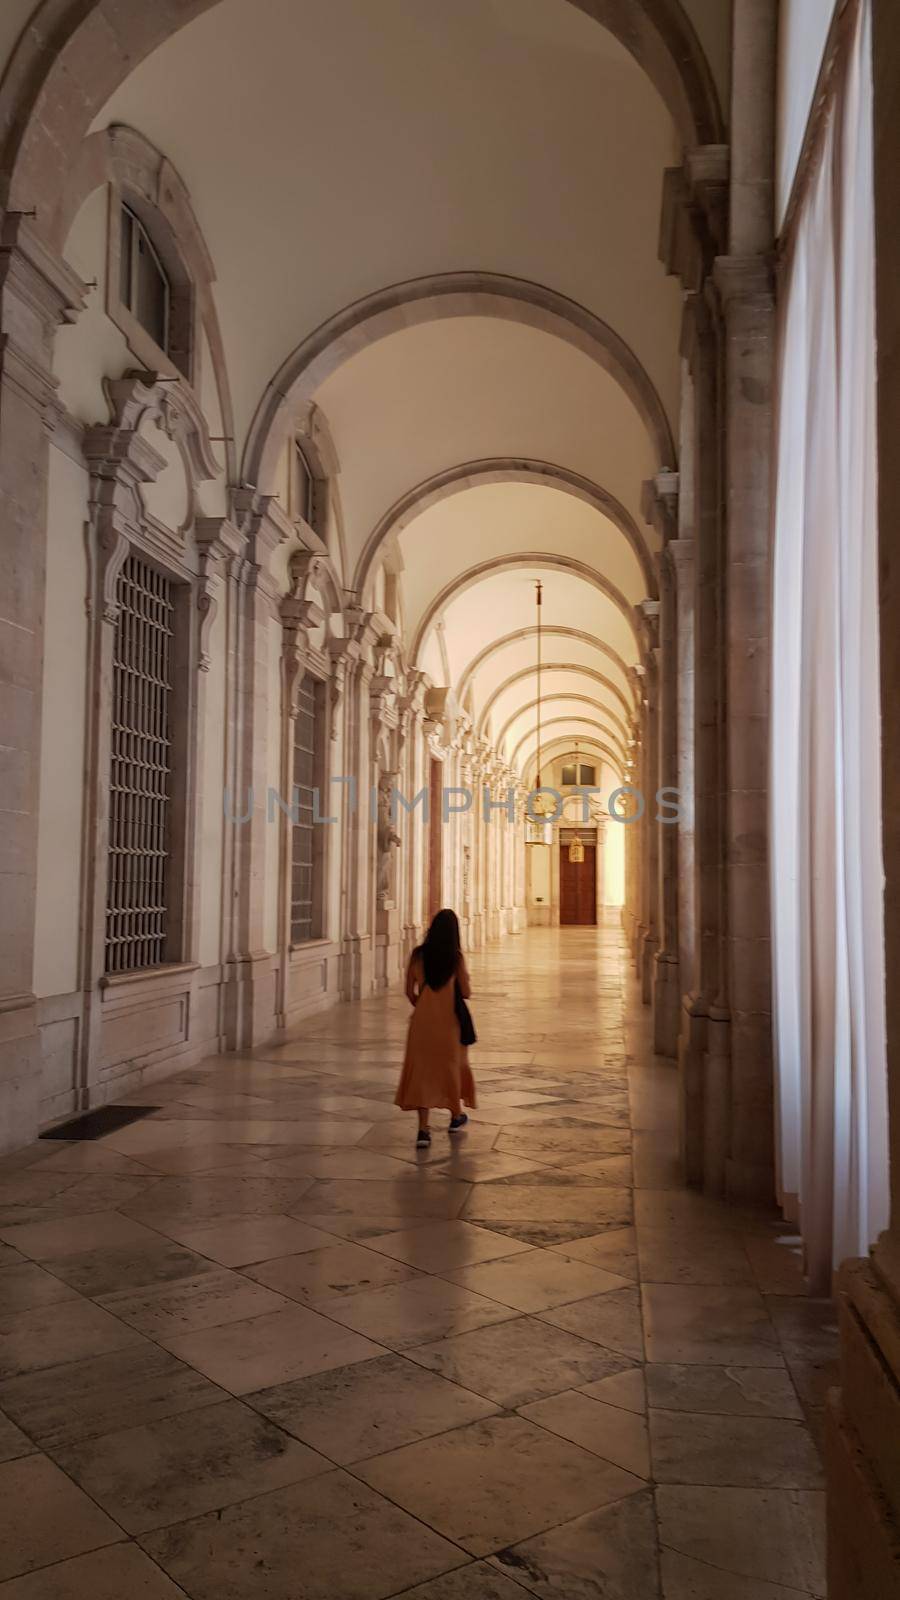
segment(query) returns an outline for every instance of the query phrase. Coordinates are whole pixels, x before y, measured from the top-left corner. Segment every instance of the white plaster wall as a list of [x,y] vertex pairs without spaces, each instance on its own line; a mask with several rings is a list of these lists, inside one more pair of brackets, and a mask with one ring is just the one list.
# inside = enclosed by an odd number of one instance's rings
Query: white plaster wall
[[189,510],[189,485],[184,463],[178,446],[164,434],[153,420],[144,420],[139,431],[153,449],[163,457],[166,464],[154,482],[143,485],[141,491],[146,511],[175,533],[187,523]]
[[201,485],[198,492],[198,500],[202,513],[209,516],[223,516],[227,514],[227,497],[224,464],[226,457],[226,445],[220,441],[225,432],[218,388],[209,345],[202,328],[199,332],[199,374],[198,397],[210,435],[217,439],[212,448],[216,460],[222,464],[222,473],[217,478]]
[[780,0],[777,108],[776,213],[779,227],[783,220],[788,203],[834,7],[833,0]]
[[205,703],[202,733],[203,755],[200,777],[201,808],[199,961],[202,966],[212,966],[221,960],[222,859],[224,816],[225,706],[226,676],[224,590],[219,596],[219,609],[208,634],[209,672],[204,675]]
[[34,986],[38,997],[70,993],[78,986],[78,954],[87,652],[87,619],[85,605],[87,570],[83,531],[87,510],[87,473],[59,450],[51,448],[49,455],[47,572],[42,716]]
[[[281,714],[281,673],[282,631],[280,623],[270,618],[268,630],[267,779],[267,785],[276,791],[286,803],[290,803],[290,793],[282,794],[280,726]],[[264,936],[266,949],[273,952],[279,947],[278,912],[278,889],[280,824],[281,812],[275,806],[275,820],[266,824],[264,918]],[[267,814],[267,795],[255,797],[257,806],[262,805]]]
[[62,327],[56,337],[54,369],[60,381],[59,399],[78,420],[87,424],[108,421],[109,410],[102,386],[103,376],[120,376],[136,363],[123,336],[105,314],[106,292],[108,189],[104,184],[88,197],[77,214],[64,248],[65,258],[84,281],[97,280],[97,287],[88,291],[85,309],[74,324]]
[[435,686],[445,686],[445,674],[436,635],[432,630],[420,654],[418,665],[428,674]]
[[621,824],[611,821],[606,824],[604,840],[603,879],[604,904],[613,907],[622,906],[625,898],[625,832],[627,824]]
[[531,844],[526,846],[528,905],[539,907],[539,911],[546,911],[548,920],[552,901],[551,866],[551,848],[545,845]]
[[335,499],[333,494],[329,499],[328,512],[324,536],[329,555],[336,569],[342,586],[348,580],[344,568],[343,554],[338,519],[335,507]]

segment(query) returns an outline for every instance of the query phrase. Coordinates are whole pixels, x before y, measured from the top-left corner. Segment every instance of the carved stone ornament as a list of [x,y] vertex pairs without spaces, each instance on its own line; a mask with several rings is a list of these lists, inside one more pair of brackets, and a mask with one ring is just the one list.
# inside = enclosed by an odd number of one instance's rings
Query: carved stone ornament
[[[195,521],[198,485],[218,476],[222,469],[213,455],[205,419],[190,388],[180,382],[162,381],[157,373],[136,369],[117,379],[104,378],[104,388],[110,411],[110,425],[89,429],[85,451],[91,465],[105,453],[109,462],[128,460],[138,464],[142,447],[146,453],[147,470],[133,483],[153,481],[166,465],[165,459],[140,432],[150,419],[177,448],[183,463],[188,491],[188,516],[179,532],[183,534]],[[143,503],[139,494],[137,498],[143,515]]]
[[394,827],[392,815],[392,799],[399,773],[384,772],[380,775],[378,784],[377,837],[377,893],[380,907],[385,908],[390,900],[393,871],[393,853],[402,841]]

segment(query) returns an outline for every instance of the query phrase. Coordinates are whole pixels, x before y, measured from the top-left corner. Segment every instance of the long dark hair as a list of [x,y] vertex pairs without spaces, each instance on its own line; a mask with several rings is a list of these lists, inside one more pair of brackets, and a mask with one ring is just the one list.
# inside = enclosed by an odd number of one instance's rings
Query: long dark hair
[[426,984],[434,990],[440,989],[454,976],[461,953],[461,946],[459,922],[455,912],[449,909],[442,909],[434,916],[425,939],[417,953],[422,959]]

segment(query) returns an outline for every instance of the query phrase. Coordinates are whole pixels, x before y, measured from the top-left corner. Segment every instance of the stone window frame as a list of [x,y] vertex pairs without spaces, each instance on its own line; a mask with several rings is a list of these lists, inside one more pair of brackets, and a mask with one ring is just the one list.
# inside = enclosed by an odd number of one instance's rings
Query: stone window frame
[[[329,555],[328,535],[330,515],[333,506],[337,509],[335,480],[340,470],[336,452],[324,414],[316,404],[311,401],[295,420],[289,436],[288,488],[288,516],[298,529],[314,536],[313,550],[321,554]],[[295,465],[298,451],[302,456],[310,480],[308,500],[304,515],[297,506]]]
[[[205,678],[205,635],[215,604],[209,602],[209,561],[218,558],[218,545],[197,540],[193,509],[189,518],[192,532],[163,525],[146,510],[142,490],[164,470],[168,460],[144,429],[149,420],[178,447],[193,500],[196,484],[215,471],[203,420],[187,384],[161,384],[155,374],[135,370],[121,378],[104,380],[111,421],[88,428],[82,442],[91,480],[89,641],[88,832],[82,878],[83,928],[81,962],[87,1010],[83,1046],[87,1066],[99,1046],[105,997],[113,996],[120,1013],[198,965],[200,899],[197,854],[199,846],[197,799],[202,770]],[[104,938],[107,892],[108,795],[112,712],[112,656],[118,613],[117,582],[123,562],[133,551],[171,580],[176,611],[173,669],[173,769],[179,774],[170,799],[169,828],[171,851],[166,952],[161,964],[111,974],[106,969]]]
[[[312,700],[313,742],[312,746],[313,768],[312,791],[318,792],[320,813],[328,791],[329,765],[327,699],[329,678],[326,672],[312,653],[298,679],[297,693],[307,684]],[[307,939],[294,938],[293,889],[290,894],[291,908],[288,930],[288,946],[291,953],[308,949],[312,945],[328,941],[327,916],[327,863],[324,839],[319,835],[323,824],[314,817],[311,825],[311,887],[310,902],[312,931]],[[288,869],[292,874],[297,864],[294,853],[296,834],[292,819],[288,852]],[[297,714],[290,717],[292,755],[296,749]],[[290,799],[293,804],[296,775],[293,771]]]
[[[165,958],[155,965],[115,973],[104,970],[100,981],[104,987],[123,985],[192,963],[195,959],[193,923],[195,821],[199,757],[196,676],[199,666],[196,622],[198,577],[189,562],[161,549],[151,526],[137,525],[126,538],[122,562],[133,553],[160,571],[171,583],[174,608],[171,675],[172,773],[175,779],[170,788],[168,816],[168,861],[166,895],[167,930]],[[102,695],[102,710],[108,722],[113,710],[111,685],[106,683]],[[108,784],[109,770],[98,774],[102,785]]]
[[[198,340],[196,336],[197,295],[195,282],[185,262],[174,230],[163,213],[140,188],[114,173],[109,182],[108,203],[106,293],[106,313],[122,333],[135,356],[146,370],[185,380],[196,390],[199,386]],[[119,293],[121,258],[121,217],[124,206],[136,216],[158,256],[167,278],[169,288],[167,349],[161,347],[122,300]]]

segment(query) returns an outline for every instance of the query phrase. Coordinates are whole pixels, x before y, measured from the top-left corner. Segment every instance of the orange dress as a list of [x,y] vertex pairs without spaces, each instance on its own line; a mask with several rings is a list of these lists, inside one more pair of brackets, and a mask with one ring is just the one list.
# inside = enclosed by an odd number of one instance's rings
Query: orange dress
[[406,1111],[421,1108],[454,1110],[462,1104],[474,1108],[476,1104],[474,1080],[468,1063],[468,1050],[460,1043],[460,1028],[454,1005],[454,982],[458,980],[463,998],[469,998],[471,987],[465,962],[461,955],[455,976],[436,991],[425,983],[422,958],[414,954],[407,972],[406,993],[415,1006],[409,1025],[404,1064],[395,1103]]

